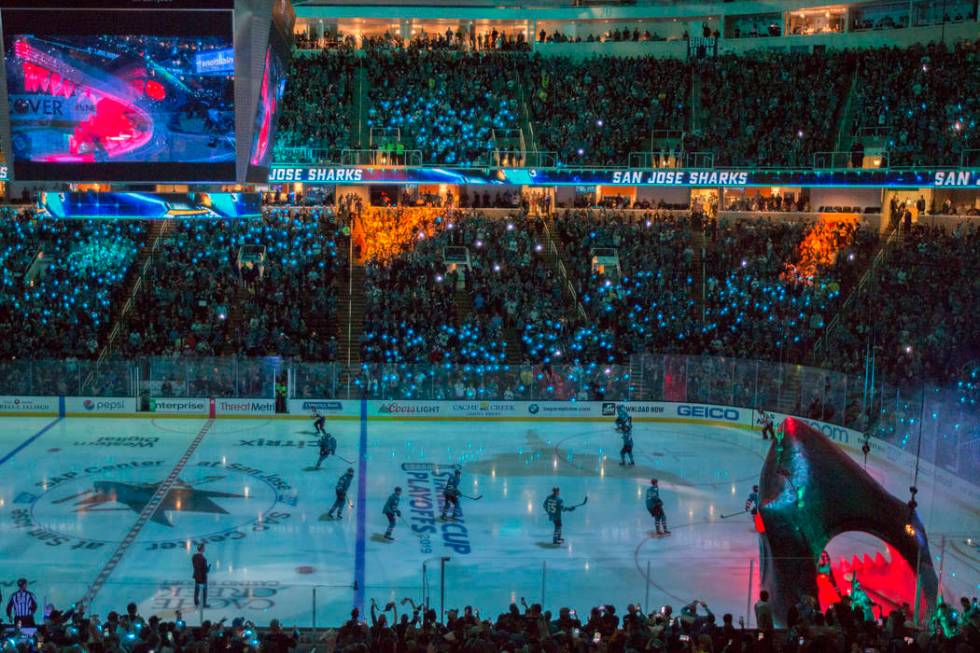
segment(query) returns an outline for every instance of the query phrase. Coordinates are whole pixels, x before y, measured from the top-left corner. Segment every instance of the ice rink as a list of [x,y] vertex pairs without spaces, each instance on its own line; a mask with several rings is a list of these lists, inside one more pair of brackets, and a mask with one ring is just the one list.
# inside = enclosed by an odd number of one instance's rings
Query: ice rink
[[[103,616],[135,600],[143,614],[171,614],[179,608],[189,623],[196,623],[190,562],[193,542],[206,541],[211,570],[208,620],[242,615],[262,624],[275,617],[299,626],[340,624],[353,606],[427,596],[438,610],[443,586],[446,608],[472,605],[493,616],[522,597],[554,609],[565,604],[583,614],[596,604],[638,602],[652,609],[702,599],[717,613],[745,614],[758,589],[758,537],[747,514],[721,520],[721,515],[741,511],[769,446],[754,432],[732,428],[640,422],[634,427],[636,466],[618,466],[619,439],[611,423],[333,421],[327,427],[338,438],[338,454],[313,471],[318,451],[311,421],[250,419],[0,418],[0,566],[5,597],[17,576],[27,577],[39,599],[62,608],[87,596],[94,597],[90,611]],[[976,595],[980,579],[980,508],[920,476],[920,508],[946,596]],[[462,466],[462,491],[481,500],[463,500],[460,520],[438,522],[442,484],[454,465]],[[542,502],[556,484],[568,504],[589,503],[565,516],[565,546],[554,547]],[[652,475],[659,478],[671,535],[657,538],[642,499]],[[872,459],[868,470],[905,501],[912,472]],[[338,476],[350,466],[355,470],[349,506],[340,520],[325,520]],[[384,542],[382,505],[396,484],[404,489],[395,543]],[[838,537],[829,547],[835,558],[880,551],[880,543],[858,534]]]

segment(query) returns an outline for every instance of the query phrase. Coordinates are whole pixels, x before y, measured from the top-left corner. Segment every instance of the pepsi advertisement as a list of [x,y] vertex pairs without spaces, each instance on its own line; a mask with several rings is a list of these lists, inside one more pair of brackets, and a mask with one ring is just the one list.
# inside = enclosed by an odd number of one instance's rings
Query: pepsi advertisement
[[232,19],[231,11],[167,12],[165,21],[159,13],[117,10],[89,11],[3,10],[5,68],[10,124],[10,146],[14,176],[16,180],[127,181],[159,182],[232,181],[235,177],[235,124]]

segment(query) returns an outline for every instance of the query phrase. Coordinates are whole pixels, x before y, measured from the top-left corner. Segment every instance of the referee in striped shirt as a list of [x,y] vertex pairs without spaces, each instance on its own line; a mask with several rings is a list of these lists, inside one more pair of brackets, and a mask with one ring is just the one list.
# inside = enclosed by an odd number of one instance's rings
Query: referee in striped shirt
[[22,578],[17,581],[18,590],[11,595],[6,607],[6,614],[9,621],[18,626],[31,628],[35,627],[34,615],[37,609],[37,603],[34,595],[27,588],[28,581]]

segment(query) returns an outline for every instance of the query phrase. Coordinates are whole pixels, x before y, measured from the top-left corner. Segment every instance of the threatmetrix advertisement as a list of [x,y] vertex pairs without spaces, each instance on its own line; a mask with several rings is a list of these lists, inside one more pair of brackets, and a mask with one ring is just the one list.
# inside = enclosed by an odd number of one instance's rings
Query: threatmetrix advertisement
[[235,177],[234,51],[231,10],[189,11],[174,10],[165,12],[127,9],[63,9],[6,8],[2,12],[4,58],[10,130],[10,154],[15,180],[127,181],[232,181]]

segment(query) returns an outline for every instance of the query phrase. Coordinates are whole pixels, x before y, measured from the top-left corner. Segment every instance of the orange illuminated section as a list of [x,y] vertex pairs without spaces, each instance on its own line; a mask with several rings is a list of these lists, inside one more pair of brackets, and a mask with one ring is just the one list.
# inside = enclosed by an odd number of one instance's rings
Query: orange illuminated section
[[787,282],[812,284],[817,276],[824,270],[834,265],[840,252],[850,246],[854,241],[860,218],[855,214],[832,214],[821,216],[817,223],[813,225],[797,248],[795,262],[787,262],[781,275],[781,279]]
[[360,259],[377,262],[386,262],[412,250],[417,243],[431,237],[438,231],[449,227],[453,221],[453,212],[438,208],[418,207],[400,207],[396,208],[366,207],[353,222],[353,239],[360,253]]

